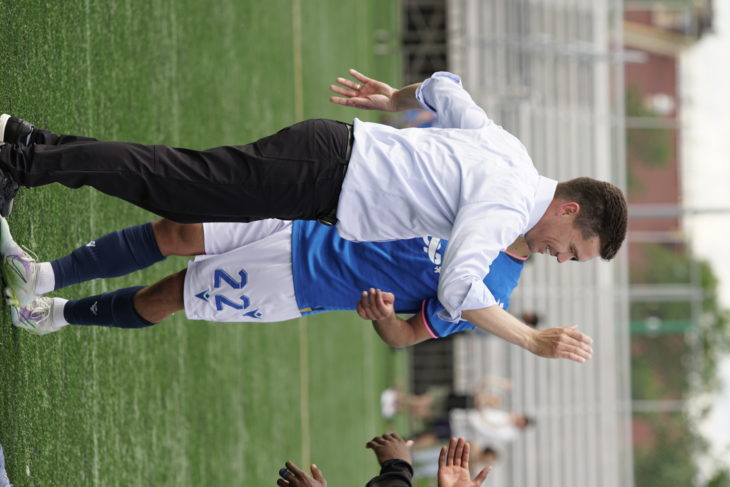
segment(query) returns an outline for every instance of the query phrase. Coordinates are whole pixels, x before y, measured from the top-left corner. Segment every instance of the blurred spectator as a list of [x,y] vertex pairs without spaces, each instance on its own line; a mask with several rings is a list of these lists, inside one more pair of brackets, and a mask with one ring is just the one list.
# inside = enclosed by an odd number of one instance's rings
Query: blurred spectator
[[425,393],[415,395],[402,392],[395,388],[388,389],[381,394],[381,410],[385,418],[389,418],[398,413],[404,413],[418,419],[432,419],[446,416],[453,409],[465,409],[487,407],[497,407],[501,405],[503,394],[512,390],[512,384],[509,379],[493,376],[487,376],[475,387],[471,393],[463,394],[456,393],[447,386],[433,386],[428,388]]
[[[412,442],[406,442],[395,433],[391,433],[373,438],[365,447],[372,449],[381,467],[380,475],[376,476],[367,483],[366,487],[411,487],[413,474],[410,446]],[[486,479],[491,467],[486,467],[479,472],[473,480],[470,476],[469,467],[470,445],[462,438],[451,438],[448,447],[442,447],[439,453],[437,474],[439,487],[479,487]],[[311,465],[312,477],[289,461],[284,468],[280,470],[280,477],[276,483],[281,487],[327,487],[327,482],[320,470],[315,465]]]
[[453,409],[448,416],[440,418],[432,423],[429,429],[413,437],[415,448],[427,448],[442,440],[454,436],[463,437],[476,446],[497,448],[513,442],[519,438],[521,432],[529,425],[535,422],[527,416],[491,407],[480,407],[482,408],[459,409]]
[[522,431],[529,425],[535,422],[527,416],[494,408],[487,407],[476,409],[456,409],[451,411],[449,419],[452,432],[459,436],[463,436],[469,440],[481,445],[502,446],[513,442],[518,439]]

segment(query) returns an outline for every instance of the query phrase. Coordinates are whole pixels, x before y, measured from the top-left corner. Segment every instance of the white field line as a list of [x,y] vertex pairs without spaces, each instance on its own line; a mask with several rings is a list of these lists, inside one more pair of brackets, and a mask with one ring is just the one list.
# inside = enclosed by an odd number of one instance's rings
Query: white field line
[[[311,463],[311,447],[309,396],[309,367],[308,338],[305,318],[299,318],[298,323],[299,336],[300,376],[300,394],[301,460],[304,467]],[[302,34],[301,0],[292,0],[291,4],[292,14],[292,41],[294,88],[294,101],[295,121],[303,120],[303,84],[301,44]]]
[[[94,109],[93,98],[94,92],[92,78],[91,47],[91,27],[90,23],[91,9],[90,0],[85,0],[84,5],[85,22],[84,29],[86,48],[85,56],[86,60],[86,92],[87,114],[87,123],[90,130],[93,126],[93,113]],[[93,344],[91,356],[91,384],[93,397],[98,397],[98,381],[96,347],[96,329],[93,329],[91,339]],[[99,440],[97,430],[94,428],[93,437],[93,449],[92,474],[93,482],[96,486],[100,484],[100,473]],[[96,206],[93,200],[95,197],[95,192],[90,192],[92,200],[89,203],[92,210],[89,212],[90,216],[90,231],[95,231],[94,219]],[[99,401],[92,401],[92,417],[94,421],[101,421]],[[92,284],[92,291],[96,290],[95,284]]]
[[304,466],[308,466],[311,461],[311,454],[310,415],[309,402],[310,398],[309,393],[309,364],[308,341],[308,335],[306,325],[306,318],[298,318],[299,342],[299,350],[300,364],[299,368],[300,374],[300,415],[301,419],[300,423],[301,433],[301,461]]

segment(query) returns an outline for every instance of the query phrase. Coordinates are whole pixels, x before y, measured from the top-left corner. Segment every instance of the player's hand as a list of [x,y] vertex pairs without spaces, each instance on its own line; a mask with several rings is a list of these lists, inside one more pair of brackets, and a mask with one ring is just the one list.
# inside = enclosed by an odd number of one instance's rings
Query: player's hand
[[310,468],[312,473],[311,477],[305,472],[297,467],[293,462],[289,461],[285,463],[287,469],[282,469],[279,474],[283,476],[277,480],[277,485],[281,487],[327,487],[327,482],[321,472],[313,463]]
[[570,326],[568,327],[559,327],[540,330],[536,330],[527,348],[533,353],[539,356],[551,358],[563,358],[575,361],[575,362],[584,363],[592,357],[592,349],[590,346],[592,339],[588,336],[578,331],[576,326]]
[[393,95],[397,90],[385,83],[370,78],[351,68],[348,73],[357,81],[353,81],[346,78],[338,77],[336,80],[339,85],[330,85],[330,90],[335,93],[342,96],[334,96],[330,97],[330,101],[334,103],[361,109],[387,111],[396,111],[396,107],[393,99]]
[[393,318],[396,314],[394,308],[395,296],[391,293],[382,291],[379,289],[372,288],[368,291],[363,291],[357,306],[357,312],[363,319],[376,321],[380,320]]
[[438,481],[438,487],[479,487],[486,479],[488,474],[492,467],[490,466],[483,468],[474,479],[470,479],[469,464],[469,459],[470,445],[462,438],[451,438],[448,447],[442,447],[439,458]]
[[378,461],[381,465],[388,460],[399,459],[412,464],[412,459],[410,449],[413,443],[413,440],[405,441],[396,433],[388,433],[374,438],[367,443],[366,448],[373,449]]

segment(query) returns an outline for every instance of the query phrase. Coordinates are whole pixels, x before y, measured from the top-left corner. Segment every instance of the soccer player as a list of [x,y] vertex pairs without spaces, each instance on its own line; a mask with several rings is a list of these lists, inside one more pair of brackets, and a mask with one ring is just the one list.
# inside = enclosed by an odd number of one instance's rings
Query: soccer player
[[[618,187],[585,177],[559,183],[539,175],[521,141],[494,123],[465,91],[458,76],[440,71],[422,82],[397,89],[351,69],[355,81],[338,77],[331,102],[366,109],[393,111],[423,108],[435,113],[439,127],[401,129],[355,120],[352,125],[330,120],[306,120],[248,145],[219,147],[203,151],[96,140],[82,137],[52,134],[8,115],[0,116],[0,139],[7,143],[0,147],[0,195],[7,203],[17,185],[36,186],[57,182],[73,188],[88,185],[179,222],[242,221],[272,217],[287,219],[319,219],[336,224],[341,237],[357,241],[378,241],[433,236],[450,242],[441,267],[438,295],[448,321],[467,320],[490,333],[511,335],[511,340],[526,345],[531,337],[522,332],[517,320],[500,308],[482,280],[498,254],[522,235],[531,252],[550,254],[560,262],[614,257],[626,236],[627,204]],[[564,344],[585,350],[590,339],[575,330],[563,329]]]
[[[436,297],[436,288],[446,242],[430,237],[381,243],[356,243],[340,238],[335,229],[314,222],[267,220],[239,224],[227,223],[183,224],[162,220],[117,231],[91,242],[52,262],[37,263],[13,241],[7,221],[0,220],[0,250],[3,256],[2,267],[8,298],[13,304],[12,317],[16,325],[42,334],[55,331],[68,324],[142,328],[159,322],[183,308],[188,318],[215,321],[272,322],[333,310],[357,310],[361,317],[372,320],[376,330],[383,340],[393,346],[408,346],[430,338],[436,338],[474,327],[469,322],[447,322],[441,315],[443,308]],[[168,255],[197,255],[186,269],[147,287],[133,287],[73,301],[36,296],[86,280],[123,275],[147,267]],[[510,296],[518,282],[527,252],[523,241],[517,241],[510,252],[499,255],[486,279],[487,285],[503,307],[508,306]],[[552,353],[554,330],[536,330],[521,324],[533,334],[531,351],[543,355]],[[415,314],[408,320],[397,318],[396,313]]]

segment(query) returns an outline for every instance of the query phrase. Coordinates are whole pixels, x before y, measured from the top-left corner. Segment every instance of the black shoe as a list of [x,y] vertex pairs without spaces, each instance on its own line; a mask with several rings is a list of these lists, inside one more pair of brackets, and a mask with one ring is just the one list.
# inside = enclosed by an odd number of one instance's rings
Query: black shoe
[[[13,206],[13,201],[18,192],[19,186],[17,182],[14,180],[0,168],[0,216],[8,217],[12,210]],[[3,142],[0,142],[0,146],[2,146]]]
[[4,142],[12,144],[26,145],[30,145],[32,136],[35,128],[33,125],[26,121],[7,114],[2,114],[0,117],[0,142]]

